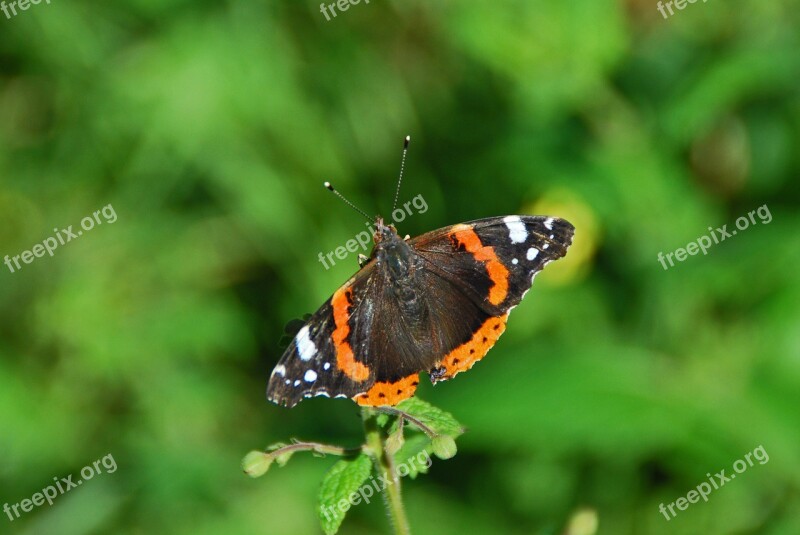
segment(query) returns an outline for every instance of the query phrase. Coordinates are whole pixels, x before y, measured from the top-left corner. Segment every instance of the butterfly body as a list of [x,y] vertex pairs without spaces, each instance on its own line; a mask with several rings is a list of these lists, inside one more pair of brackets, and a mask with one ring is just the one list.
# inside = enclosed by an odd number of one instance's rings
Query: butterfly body
[[355,275],[336,291],[302,327],[273,370],[267,389],[268,399],[282,405],[293,406],[304,398],[313,396],[346,397],[366,406],[393,405],[414,394],[421,372],[426,372],[434,383],[448,379],[470,368],[488,352],[505,329],[508,314],[530,288],[533,277],[549,262],[564,256],[573,239],[574,227],[563,219],[543,216],[507,216],[483,219],[443,228],[412,239],[402,239],[395,229],[378,219],[374,236],[375,246],[369,259]]

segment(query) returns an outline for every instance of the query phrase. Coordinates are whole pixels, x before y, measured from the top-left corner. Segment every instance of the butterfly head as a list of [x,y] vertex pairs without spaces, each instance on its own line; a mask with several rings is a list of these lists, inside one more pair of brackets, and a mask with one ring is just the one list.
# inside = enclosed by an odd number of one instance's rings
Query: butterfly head
[[376,222],[376,228],[374,236],[375,246],[372,256],[377,259],[378,265],[383,267],[389,271],[391,276],[396,280],[404,280],[409,274],[413,264],[413,252],[410,245],[402,238],[398,235],[397,231],[393,225],[384,225],[382,219],[378,218]]
[[389,242],[400,239],[394,225],[385,225],[382,217],[376,217],[375,228],[373,238],[376,246],[384,242]]

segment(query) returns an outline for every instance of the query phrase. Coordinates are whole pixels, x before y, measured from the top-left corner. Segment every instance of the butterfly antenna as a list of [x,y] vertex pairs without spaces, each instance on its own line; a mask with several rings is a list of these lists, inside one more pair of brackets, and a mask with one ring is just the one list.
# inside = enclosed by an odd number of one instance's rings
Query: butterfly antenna
[[410,141],[410,136],[406,136],[404,141],[404,145],[401,162],[401,167],[396,190],[395,196],[392,208],[393,213],[399,196],[400,187],[403,176],[405,163],[409,145]]
[[374,220],[363,211],[357,207],[336,190],[331,184],[331,183],[326,181],[324,184],[325,187],[336,195],[344,202],[364,217],[371,222]]

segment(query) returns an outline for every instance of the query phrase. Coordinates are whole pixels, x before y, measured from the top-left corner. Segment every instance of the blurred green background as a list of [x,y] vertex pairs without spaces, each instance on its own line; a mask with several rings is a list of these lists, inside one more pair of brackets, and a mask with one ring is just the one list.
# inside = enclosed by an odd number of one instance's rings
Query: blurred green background
[[[418,534],[561,534],[576,510],[595,510],[602,534],[800,534],[800,232],[798,173],[800,169],[800,28],[797,1],[698,1],[665,20],[652,0],[460,2],[364,1],[327,22],[316,2],[140,0],[110,4],[53,0],[0,19],[0,255],[17,255],[110,203],[118,216],[14,272],[0,264],[0,502],[13,504],[110,453],[119,467],[12,521],[0,515],[0,532],[27,534],[319,534],[315,505],[319,481],[334,459],[300,455],[256,481],[240,473],[244,453],[293,436],[351,446],[362,440],[358,410],[350,400],[310,399],[290,411],[267,403],[264,391],[285,322],[315,310],[357,267],[354,255],[327,271],[317,260],[364,228],[362,220],[320,186],[327,179],[368,212],[389,215],[403,136],[413,136],[400,202],[422,194],[430,209],[405,220],[398,230],[413,235],[464,220],[519,213],[558,214],[575,224],[578,234],[567,258],[549,266],[511,317],[505,337],[474,370],[434,389],[423,380],[420,397],[453,413],[468,428],[452,461],[435,461],[430,474],[403,484],[412,530]],[[770,457],[668,522],[658,511],[761,444]],[[773,217],[665,271],[656,255],[673,251],[765,204]],[[351,509],[341,534],[389,533],[380,502]]]

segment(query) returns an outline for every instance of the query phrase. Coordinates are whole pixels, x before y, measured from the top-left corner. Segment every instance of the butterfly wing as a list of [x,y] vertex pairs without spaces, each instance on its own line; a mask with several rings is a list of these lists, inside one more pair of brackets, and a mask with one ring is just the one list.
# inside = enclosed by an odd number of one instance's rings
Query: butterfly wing
[[366,265],[341,287],[311,317],[299,331],[287,348],[272,372],[267,389],[268,400],[281,405],[292,407],[305,398],[316,396],[337,397],[352,397],[364,391],[374,382],[367,366],[356,359],[353,349],[349,344],[350,334],[349,317],[360,309],[352,303],[352,295],[365,295],[373,283],[376,273],[374,261]]
[[[505,329],[506,320],[511,309],[517,305],[531,286],[534,277],[548,263],[564,256],[572,241],[574,226],[562,219],[544,216],[515,216],[477,220],[433,231],[413,239],[409,243],[426,264],[428,296],[431,317],[435,318],[440,331],[439,337],[446,342],[439,358],[430,371],[432,381],[446,380],[470,368],[488,352]],[[462,305],[454,309],[453,296],[456,292],[467,299],[471,306]],[[469,325],[469,333],[465,336],[459,329]]]

